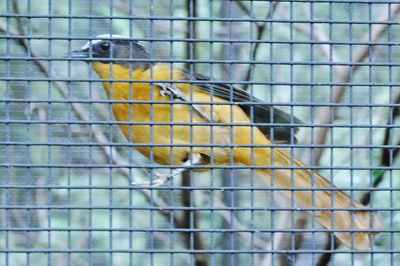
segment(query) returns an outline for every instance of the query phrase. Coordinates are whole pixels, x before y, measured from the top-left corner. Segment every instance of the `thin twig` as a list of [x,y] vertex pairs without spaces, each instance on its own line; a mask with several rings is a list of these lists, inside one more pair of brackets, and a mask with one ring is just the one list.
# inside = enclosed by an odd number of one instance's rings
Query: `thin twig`
[[[320,24],[313,24],[313,30],[300,23],[292,24],[293,28],[299,31],[313,39],[322,43],[325,43],[330,40]],[[339,84],[342,83],[348,83],[350,79],[350,74],[354,74],[359,67],[358,65],[351,67],[347,66],[335,65],[331,68],[335,78],[334,82]],[[372,25],[370,33],[366,33],[362,40],[366,42],[375,43],[387,30],[389,24],[381,23],[383,24]],[[340,61],[335,48],[328,44],[322,44],[317,46],[321,51],[323,56],[328,60],[335,62],[340,62]],[[369,54],[371,45],[364,45],[355,50],[352,62],[358,63],[364,61]],[[336,110],[333,106],[333,110],[329,107],[323,107],[319,113],[316,124],[326,124],[330,122],[331,115],[331,111],[335,112]],[[382,15],[376,21],[388,21],[389,19],[393,20],[395,16],[397,16],[400,10],[400,5],[392,3],[390,15],[388,12],[381,12]],[[318,128],[315,134],[317,138],[314,143],[319,145],[325,143],[329,128],[325,127],[323,128]],[[332,103],[339,103],[346,89],[346,86],[333,86],[333,98]],[[323,253],[320,257],[316,265],[326,265],[330,260],[332,253]],[[319,164],[324,150],[322,149],[315,149],[314,160],[315,165]],[[324,245],[326,249],[331,249],[331,239],[329,235],[326,244]],[[279,10],[276,12],[285,18],[288,18],[287,13]],[[334,250],[339,246],[335,238],[334,241]]]
[[[93,134],[97,142],[104,145],[100,145],[106,157],[110,160],[115,164],[123,164],[125,160],[123,158],[114,147],[108,147],[106,146],[108,142],[107,138],[99,127],[91,124]],[[163,210],[168,206],[166,202],[162,199],[148,190],[141,189],[140,191],[146,198],[150,202],[154,205],[158,207],[162,215],[168,220],[170,216],[170,212]],[[31,47],[27,46],[25,42],[21,41],[19,43],[29,52],[35,63],[39,68],[46,76],[50,75],[51,71],[48,67],[47,62],[41,61],[34,58],[39,57],[37,52]],[[90,122],[89,117],[85,108],[80,104],[76,102],[71,104],[74,111],[79,118],[84,121]],[[68,95],[68,88],[66,84],[59,81],[55,81],[55,85],[59,91],[65,98],[69,97],[71,99]],[[171,214],[173,215],[174,223],[179,225],[183,223],[180,217],[176,214]],[[128,180],[130,174],[128,169],[123,168],[119,168],[119,170]],[[14,35],[21,35],[15,28],[11,28],[8,33]],[[7,32],[6,28],[6,24],[0,21],[0,31]],[[79,258],[72,257],[74,260]],[[186,259],[188,257],[181,255]]]
[[[191,234],[190,229],[196,229],[200,227],[199,213],[195,210],[192,210],[188,207],[192,207],[194,203],[194,199],[195,191],[188,189],[181,190],[182,198],[182,205],[189,208],[183,211],[182,227],[190,231],[183,233],[185,237],[185,242],[187,249],[204,250],[204,244],[201,237],[201,233],[197,231]],[[196,21],[188,20],[190,21],[186,21],[186,32],[185,37],[188,39],[197,39],[197,25]],[[196,52],[197,42],[186,42],[186,59],[192,60],[197,58]],[[185,7],[186,5],[186,13],[188,17],[197,17],[197,6],[195,0],[186,0]],[[204,253],[194,253],[195,265],[198,266],[204,266],[208,265],[208,256]],[[191,170],[183,171],[182,178],[182,186],[191,187],[192,183]],[[191,73],[195,73],[196,64],[188,62],[185,65],[186,69]]]
[[[255,23],[256,27],[256,40],[260,40],[266,28],[267,24],[266,22],[262,23],[257,22],[259,23]],[[235,2],[245,14],[246,13],[249,17],[253,17],[252,13],[242,1],[238,0],[235,1]],[[274,12],[280,3],[277,1],[271,3],[271,7],[265,18],[265,19],[269,19],[273,16]],[[260,42],[255,42],[254,47],[251,52],[251,56],[250,60],[253,61],[256,59],[258,49],[260,46]],[[251,64],[250,65],[245,76],[244,81],[249,81],[253,72],[253,68]],[[247,83],[243,85],[243,89],[247,91],[249,83]]]
[[[334,83],[348,83],[350,80],[351,74],[353,75],[359,69],[359,65],[355,65],[353,66],[338,66],[334,74],[336,78]],[[389,23],[383,23],[379,24],[371,25],[371,31],[365,34],[366,35],[361,39],[366,42],[368,41],[372,43],[376,42],[387,30]],[[364,61],[369,54],[371,45],[359,46],[355,52],[352,62],[357,63]],[[331,112],[335,113],[336,109],[332,106],[333,110],[329,107],[325,107],[320,110],[317,120],[317,124],[326,124],[330,122]],[[400,10],[400,4],[391,4],[391,13],[385,12],[380,12],[383,14],[376,20],[381,21],[387,21],[390,19],[394,19],[398,14]],[[316,138],[315,144],[324,144],[329,130],[328,126],[316,130]],[[333,86],[333,98],[332,102],[336,103],[340,102],[347,86]],[[318,266],[328,265],[333,254],[332,252],[322,253],[317,263]],[[331,247],[331,237],[328,237],[327,241],[324,246],[326,250],[335,249],[339,246],[336,239],[333,240],[335,246]],[[315,165],[318,165],[322,157],[323,149],[315,149]]]
[[[135,9],[133,5],[134,1],[129,1],[113,0],[115,1],[111,1],[113,7],[117,8],[118,10],[127,14],[128,14],[134,18],[135,17],[147,17],[148,15],[138,9]],[[185,33],[187,32],[187,29],[183,26],[175,24],[172,30],[169,25],[170,24],[163,22],[165,21],[157,20],[152,20],[154,27],[155,28],[161,31],[168,32],[172,31],[176,32]],[[110,2],[109,0],[108,0],[103,0],[108,6]],[[131,4],[133,6],[130,6],[130,2]]]
[[[189,229],[188,233],[184,233],[185,239],[185,245],[187,249],[194,250],[204,250],[204,245],[201,236],[201,232],[196,231],[192,233],[190,230],[200,228],[199,223],[199,213],[195,210],[191,210],[191,207],[193,207],[194,201],[194,191],[189,189],[184,189],[182,192],[182,205],[189,208],[184,211],[181,228]],[[203,266],[208,265],[208,258],[207,254],[201,253],[194,253],[195,261],[195,266]],[[191,170],[183,171],[182,180],[182,186],[187,187],[191,187]]]
[[[216,197],[212,199],[215,208],[219,208],[222,210],[218,211],[218,212],[227,223],[231,224],[232,228],[239,231],[243,230],[244,231],[248,229],[248,228],[244,225],[233,215],[229,211],[224,209],[228,209],[228,206],[220,199]],[[242,238],[246,240],[245,243],[251,243],[253,240],[255,246],[262,250],[270,250],[271,248],[270,243],[261,239],[261,238],[254,236],[255,235],[252,236],[248,233],[244,232],[240,232]],[[208,196],[209,202],[211,202],[211,198],[209,194]]]
[[[115,148],[107,146],[109,142],[107,136],[103,133],[101,128],[95,125],[91,125],[91,129],[96,142],[105,145],[101,145],[102,150],[107,159],[110,159],[115,165],[124,164],[125,160]],[[17,42],[31,55],[32,60],[45,75],[49,77],[51,73],[55,73],[54,69],[49,69],[47,62],[38,59],[39,55],[33,47],[29,47],[22,38],[13,40]],[[148,190],[141,189],[140,191],[146,198],[149,202],[158,207],[162,215],[168,219],[170,218],[170,212],[165,210],[169,205],[162,199]],[[73,110],[79,119],[89,124],[90,121],[87,109],[77,102],[73,102],[71,105]],[[244,230],[248,228],[243,225],[234,217],[232,218],[229,212],[225,211],[221,211],[220,214],[228,223],[232,222],[232,228],[235,228]],[[54,80],[53,83],[64,98],[75,99],[68,94],[68,86],[63,82]],[[253,240],[255,245],[261,249],[268,250],[268,243],[256,236],[249,237],[248,234],[244,233],[242,235],[250,241]],[[22,34],[12,26],[7,29],[7,25],[4,21],[0,20],[0,31],[15,36],[21,36]],[[119,170],[123,175],[125,177],[129,179],[129,169],[119,168]],[[173,215],[174,223],[178,225],[183,223],[177,215]],[[216,201],[219,207],[227,208],[228,207],[219,200]]]
[[[108,139],[99,126],[95,125],[91,125],[91,129],[94,137],[97,142],[104,145],[100,145],[107,158],[111,160],[115,165],[122,164],[126,161],[125,160],[114,147],[107,146],[108,142]],[[16,39],[16,41],[20,43],[32,57],[34,62],[38,67],[42,73],[49,77],[53,71],[48,67],[48,63],[37,59],[39,55],[33,47],[27,45],[27,43],[22,39]],[[155,195],[148,190],[141,189],[140,191],[148,200],[150,202],[158,207],[163,215],[168,219],[169,219],[170,212],[163,210],[168,206],[166,202],[159,197]],[[72,102],[71,105],[73,110],[80,120],[90,123],[90,118],[86,109],[78,102]],[[68,86],[64,82],[58,81],[53,81],[55,86],[64,98],[68,98],[71,100],[75,99],[68,94]],[[10,27],[9,34],[16,35],[21,35],[20,31]],[[0,31],[7,32],[6,24],[0,21]],[[120,171],[129,179],[129,170],[121,168]],[[174,217],[180,224],[180,219],[174,215]]]
[[[320,50],[325,59],[330,60],[333,62],[339,62],[339,61],[335,47],[333,47],[326,42],[329,42],[329,38],[323,29],[321,24],[315,23],[313,25],[313,30],[311,31],[310,27],[308,27],[304,24],[299,23],[295,23],[291,25],[294,29],[303,34],[316,41],[321,42],[321,44],[317,46]],[[287,10],[283,9],[284,8],[280,8],[275,11],[284,19],[289,19],[289,16],[287,14]],[[334,65],[333,68],[338,67],[338,65]]]
[[[400,150],[400,141],[394,145],[397,148],[383,148],[381,156],[380,166],[390,167],[391,165],[399,154]],[[400,107],[396,106],[390,110],[388,121],[388,125],[394,121],[396,117],[400,116]],[[383,180],[384,175],[385,171],[378,171],[373,182],[372,187],[374,188],[378,187]],[[388,127],[385,130],[385,135],[383,143],[384,146],[389,146],[391,141],[391,134],[394,128]],[[360,200],[361,204],[367,205],[370,203],[372,190],[367,191],[369,192],[364,193]],[[395,104],[400,104],[400,89],[392,102]],[[393,121],[390,120],[393,119]]]
[[[359,68],[361,66],[355,63],[363,62],[368,56],[372,45],[362,45],[355,49],[354,56],[351,61],[356,65],[350,66],[339,66],[334,74],[335,79],[333,83],[342,84],[350,82],[350,78]],[[372,24],[370,32],[366,33],[362,39],[364,42],[376,43],[387,30],[389,23]],[[321,107],[318,113],[317,124],[329,124],[331,119],[331,114],[336,112],[336,107]],[[377,21],[387,21],[396,17],[400,11],[400,4],[392,4],[390,13],[383,11]],[[329,127],[321,127],[316,129],[315,135],[316,139],[314,143],[317,145],[324,144],[326,140],[329,131]],[[346,85],[338,85],[333,87],[332,91],[332,103],[339,103],[346,90]],[[322,157],[323,149],[314,149],[315,152],[314,157],[314,161],[315,165],[318,165]]]

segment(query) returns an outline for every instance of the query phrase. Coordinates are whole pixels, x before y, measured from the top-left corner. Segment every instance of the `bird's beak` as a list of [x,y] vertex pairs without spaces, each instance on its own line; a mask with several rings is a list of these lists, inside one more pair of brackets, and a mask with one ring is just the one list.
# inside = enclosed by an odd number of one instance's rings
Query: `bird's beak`
[[65,58],[78,59],[90,58],[90,54],[89,49],[79,49],[81,50],[77,50],[71,51],[69,52],[64,55]]

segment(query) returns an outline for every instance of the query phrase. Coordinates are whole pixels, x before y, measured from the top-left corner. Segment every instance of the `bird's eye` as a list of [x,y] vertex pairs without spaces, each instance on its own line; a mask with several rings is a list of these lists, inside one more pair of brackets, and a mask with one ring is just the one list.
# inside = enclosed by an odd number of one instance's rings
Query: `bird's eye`
[[103,51],[108,51],[110,48],[110,43],[108,42],[104,42],[100,44],[102,45],[100,46]]

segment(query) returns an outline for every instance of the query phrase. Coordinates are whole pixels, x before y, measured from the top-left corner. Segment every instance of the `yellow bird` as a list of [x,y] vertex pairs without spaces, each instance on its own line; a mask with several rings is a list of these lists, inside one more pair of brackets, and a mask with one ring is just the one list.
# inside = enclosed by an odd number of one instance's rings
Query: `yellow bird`
[[126,36],[112,35],[99,35],[80,49],[69,53],[68,58],[92,61],[92,67],[103,81],[104,88],[108,98],[117,101],[111,105],[116,120],[129,123],[120,124],[120,128],[129,142],[140,144],[137,148],[139,152],[148,157],[152,156],[157,163],[175,167],[173,174],[161,176],[151,185],[160,185],[173,176],[187,168],[193,167],[195,171],[207,169],[209,165],[224,165],[232,162],[252,167],[268,186],[283,188],[285,193],[292,196],[292,191],[298,205],[315,209],[316,219],[326,228],[332,230],[337,238],[346,245],[358,249],[368,249],[372,244],[370,236],[382,227],[378,215],[350,197],[344,192],[339,190],[318,172],[307,169],[303,163],[293,158],[281,148],[273,147],[271,143],[296,141],[291,130],[289,123],[299,123],[299,120],[251,96],[245,91],[230,85],[211,81],[208,77],[172,67],[167,64],[151,62],[149,53],[142,45]]

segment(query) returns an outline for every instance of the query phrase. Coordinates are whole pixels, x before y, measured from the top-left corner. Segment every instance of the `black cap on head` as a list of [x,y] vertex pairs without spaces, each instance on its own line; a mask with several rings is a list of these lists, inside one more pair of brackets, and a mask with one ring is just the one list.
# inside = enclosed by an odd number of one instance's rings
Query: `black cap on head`
[[86,58],[97,59],[95,58],[104,59],[100,62],[109,63],[109,62],[118,63],[124,65],[128,67],[131,66],[134,68],[147,68],[150,62],[129,61],[129,59],[148,59],[150,56],[149,52],[146,50],[144,46],[137,42],[132,40],[128,36],[114,35],[105,34],[97,36],[95,40],[92,40],[88,42],[78,50],[72,51],[66,55],[69,58],[74,58],[79,59]]

